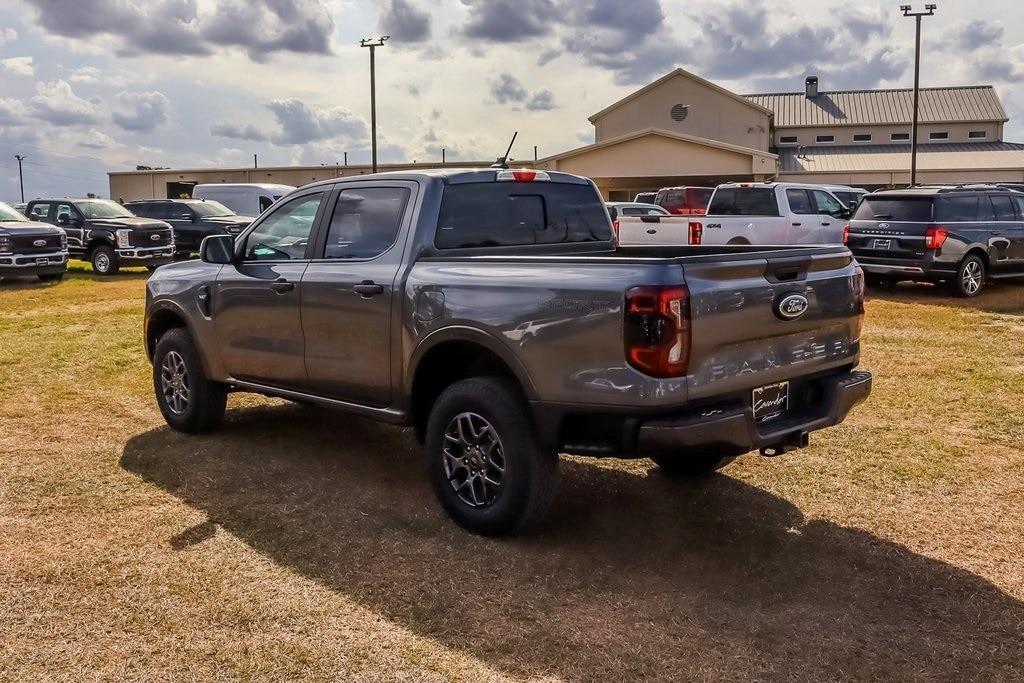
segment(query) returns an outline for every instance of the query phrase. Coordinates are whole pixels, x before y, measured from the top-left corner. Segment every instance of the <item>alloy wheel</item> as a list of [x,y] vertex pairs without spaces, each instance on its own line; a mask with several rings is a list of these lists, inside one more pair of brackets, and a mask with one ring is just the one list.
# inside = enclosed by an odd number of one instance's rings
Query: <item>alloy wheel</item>
[[445,430],[442,454],[444,473],[454,491],[465,504],[475,508],[487,507],[495,502],[500,494],[504,483],[506,463],[501,440],[492,425],[477,413],[465,412],[459,414],[452,419]]
[[983,272],[982,265],[977,260],[972,260],[965,264],[961,278],[964,291],[971,295],[975,294],[982,288]]
[[171,350],[166,354],[161,365],[161,387],[165,404],[175,415],[182,415],[188,408],[191,395],[189,381],[189,375],[183,358],[178,351]]
[[94,264],[97,270],[102,273],[106,273],[110,267],[110,260],[108,256],[104,253],[99,253],[95,258]]

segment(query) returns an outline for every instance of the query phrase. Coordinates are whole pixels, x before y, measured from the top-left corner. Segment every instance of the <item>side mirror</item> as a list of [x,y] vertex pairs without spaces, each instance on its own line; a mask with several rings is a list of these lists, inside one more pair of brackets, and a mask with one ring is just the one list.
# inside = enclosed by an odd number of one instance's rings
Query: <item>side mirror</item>
[[847,219],[851,217],[853,213],[852,209],[848,207],[843,207],[839,212],[838,218],[842,218]]
[[200,246],[200,259],[204,262],[214,264],[231,264],[234,260],[234,238],[229,235],[211,235],[204,238]]
[[70,218],[69,214],[58,214],[56,220],[56,224],[61,226],[65,226],[70,224]]

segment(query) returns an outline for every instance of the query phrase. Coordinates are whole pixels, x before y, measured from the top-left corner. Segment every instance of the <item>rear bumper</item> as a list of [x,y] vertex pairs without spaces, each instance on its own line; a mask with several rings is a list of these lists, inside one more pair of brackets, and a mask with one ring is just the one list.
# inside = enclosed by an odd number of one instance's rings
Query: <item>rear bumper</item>
[[934,279],[948,277],[956,272],[958,261],[951,261],[947,262],[930,259],[913,260],[909,259],[892,259],[858,256],[854,254],[858,263],[865,272],[876,275],[894,277],[904,276],[908,278]]
[[672,453],[693,449],[719,448],[732,451],[743,452],[764,448],[779,452],[806,445],[808,433],[839,424],[855,406],[867,398],[871,391],[872,375],[865,370],[823,377],[815,382],[821,400],[806,408],[777,422],[755,424],[750,406],[738,407],[728,410],[714,409],[671,419],[661,419],[644,422],[639,426],[636,443],[637,455]]

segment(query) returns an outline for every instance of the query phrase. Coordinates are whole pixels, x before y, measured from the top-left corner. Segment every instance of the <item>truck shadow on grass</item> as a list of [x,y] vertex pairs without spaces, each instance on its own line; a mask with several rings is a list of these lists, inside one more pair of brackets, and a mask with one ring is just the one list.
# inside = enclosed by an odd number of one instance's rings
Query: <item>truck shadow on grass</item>
[[169,547],[185,552],[202,552],[202,543],[220,527],[283,566],[321,583],[416,633],[472,655],[500,671],[517,676],[553,676],[571,679],[691,678],[886,679],[1009,679],[1020,675],[1024,605],[978,576],[861,531],[822,521],[807,521],[790,502],[722,474],[697,484],[673,482],[653,471],[645,475],[576,460],[564,460],[562,490],[548,523],[527,536],[496,541],[465,534],[442,516],[425,481],[419,448],[408,432],[352,417],[287,406],[232,411],[222,432],[202,437],[184,437],[163,428],[135,436],[126,443],[121,466],[208,514],[208,521],[168,538]]
[[1024,315],[1024,280],[1007,280],[987,284],[983,292],[976,297],[968,299],[955,297],[946,287],[922,283],[902,283],[890,287],[869,286],[866,293],[868,300],[876,299],[900,303],[935,305],[953,308],[970,309],[1002,315]]

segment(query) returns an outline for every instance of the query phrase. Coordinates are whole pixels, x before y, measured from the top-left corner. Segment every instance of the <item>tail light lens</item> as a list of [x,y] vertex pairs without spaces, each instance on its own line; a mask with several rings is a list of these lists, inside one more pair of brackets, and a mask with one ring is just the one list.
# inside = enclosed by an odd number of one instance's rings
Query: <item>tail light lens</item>
[[612,240],[614,245],[618,247],[619,243],[620,223],[618,219],[612,221]]
[[689,222],[688,226],[688,243],[691,245],[700,245],[702,242],[702,235],[703,227],[701,222]]
[[931,250],[937,250],[941,249],[949,234],[949,230],[941,226],[927,226],[925,236],[925,248]]
[[860,338],[863,326],[863,315],[865,311],[865,275],[863,270],[858,264],[855,268],[854,283],[854,291],[856,298],[856,310],[859,315],[856,325],[856,338]]
[[639,371],[654,377],[682,377],[687,373],[691,344],[690,305],[688,289],[684,286],[645,286],[632,288],[626,292],[625,323],[625,350],[628,363]]
[[842,244],[846,247],[849,243],[850,224],[848,224],[844,226],[842,234]]

